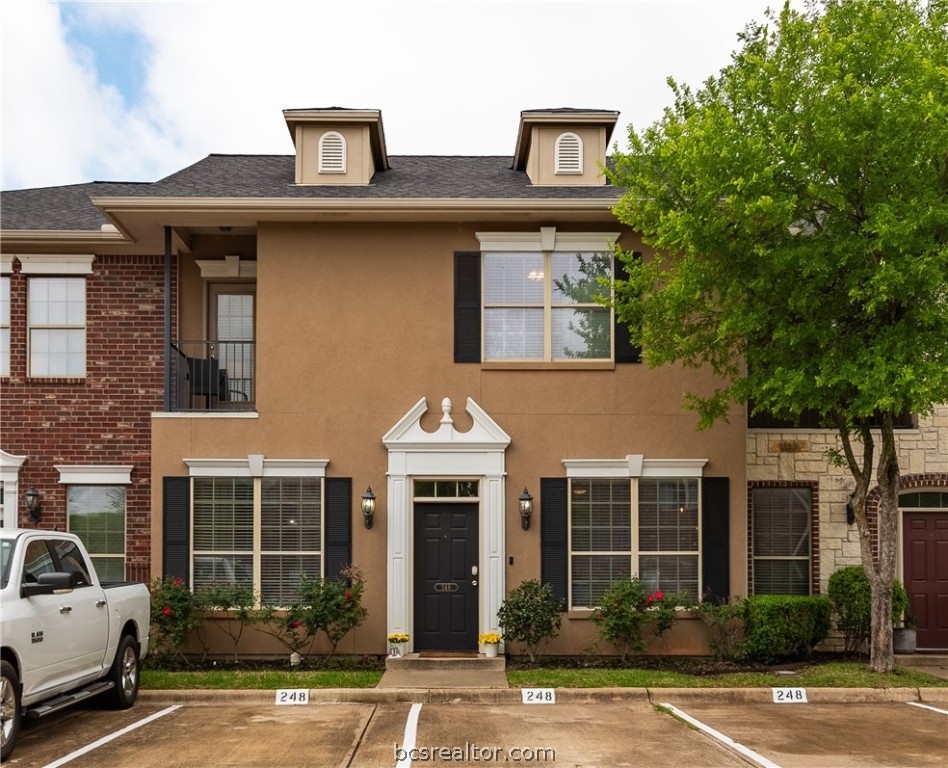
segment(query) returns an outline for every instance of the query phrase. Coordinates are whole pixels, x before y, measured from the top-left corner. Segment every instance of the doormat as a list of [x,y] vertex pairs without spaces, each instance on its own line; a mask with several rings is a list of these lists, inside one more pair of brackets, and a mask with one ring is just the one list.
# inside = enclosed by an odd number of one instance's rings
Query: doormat
[[476,652],[450,651],[422,651],[418,653],[420,658],[476,658],[480,655]]

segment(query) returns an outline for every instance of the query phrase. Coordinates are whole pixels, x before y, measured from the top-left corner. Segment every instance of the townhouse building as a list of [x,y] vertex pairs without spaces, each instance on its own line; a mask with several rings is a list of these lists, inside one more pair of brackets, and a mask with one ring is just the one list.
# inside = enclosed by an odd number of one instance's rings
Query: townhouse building
[[[283,112],[294,152],[287,155],[212,155],[155,183],[103,183],[3,192],[0,225],[3,355],[0,382],[0,468],[4,525],[56,526],[77,532],[114,577],[178,576],[197,589],[216,581],[248,580],[265,602],[287,600],[302,576],[333,576],[350,563],[365,572],[368,620],[344,640],[341,652],[382,654],[389,631],[410,634],[409,650],[474,650],[479,632],[499,631],[496,613],[508,589],[531,577],[549,582],[564,605],[563,627],[550,652],[579,654],[596,642],[590,611],[611,580],[637,573],[648,588],[718,600],[760,591],[822,592],[831,569],[858,560],[854,528],[845,523],[846,478],[828,466],[823,448],[832,433],[749,426],[743,408],[706,432],[682,406],[684,391],[710,391],[716,383],[709,371],[646,367],[608,305],[611,281],[622,275],[613,246],[650,257],[638,234],[618,224],[610,211],[620,194],[601,174],[618,113],[589,108],[521,112],[510,157],[389,156],[380,111],[317,107]],[[948,418],[944,409],[904,430],[910,531],[920,518],[927,532],[906,535],[905,569],[937,564],[948,524]],[[936,606],[932,626],[948,626],[944,566],[936,566],[917,591]],[[683,616],[672,636],[671,651],[701,654],[707,641],[700,620]],[[275,650],[255,637],[260,653]]]

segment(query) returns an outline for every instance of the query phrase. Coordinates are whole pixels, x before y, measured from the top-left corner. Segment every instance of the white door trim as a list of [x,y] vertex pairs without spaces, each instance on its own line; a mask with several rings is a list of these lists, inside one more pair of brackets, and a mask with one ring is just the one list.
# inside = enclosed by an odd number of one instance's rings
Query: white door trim
[[[450,399],[444,398],[441,405],[442,417],[437,432],[426,432],[419,422],[428,409],[425,398],[421,398],[381,439],[389,452],[387,480],[387,632],[411,634],[414,623],[413,609],[412,552],[413,528],[412,477],[478,478],[480,484],[479,533],[479,632],[500,632],[496,614],[505,596],[505,453],[511,438],[471,398],[467,399],[466,410],[474,422],[471,429],[463,433],[456,430],[451,413],[453,406]],[[413,639],[408,645],[407,652],[414,651]]]

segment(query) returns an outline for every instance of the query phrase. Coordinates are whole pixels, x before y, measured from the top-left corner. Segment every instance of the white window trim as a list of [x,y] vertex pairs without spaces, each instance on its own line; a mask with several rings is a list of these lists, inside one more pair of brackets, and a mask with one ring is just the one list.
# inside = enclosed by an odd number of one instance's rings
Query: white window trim
[[200,270],[202,279],[237,278],[257,278],[257,264],[256,260],[241,259],[239,255],[226,255],[223,259],[203,260],[197,260],[196,263]]
[[66,485],[128,485],[132,483],[130,475],[135,466],[131,465],[55,465],[55,469],[60,473],[59,483]]
[[[639,559],[643,554],[639,545],[639,479],[663,479],[702,478],[707,459],[645,459],[643,455],[629,455],[622,459],[562,459],[568,480],[628,479],[631,484],[630,501],[631,524],[630,535],[631,551],[611,551],[579,552],[575,554],[590,554],[606,556],[629,556],[629,574],[636,577],[639,573]],[[590,611],[594,606],[574,606],[572,600],[572,565],[574,552],[572,538],[572,482],[567,489],[567,535],[567,594],[569,610]],[[698,582],[699,595],[703,588],[702,577],[703,553],[701,549],[702,533],[701,512],[703,508],[702,488],[698,482],[698,551],[645,551],[645,556],[697,556]]]
[[91,254],[66,255],[30,254],[16,254],[16,258],[21,262],[21,274],[28,275],[82,276],[92,274],[92,266],[95,256]]
[[568,478],[585,479],[626,477],[666,478],[703,477],[703,468],[709,460],[684,458],[668,459],[645,459],[643,455],[629,455],[622,459],[566,459],[562,460]]
[[495,251],[546,252],[564,252],[589,251],[594,252],[611,251],[620,236],[620,232],[557,232],[556,227],[541,227],[539,231],[529,232],[476,232],[475,235],[479,242],[481,252]]
[[5,275],[13,274],[12,263],[14,258],[13,254],[0,254],[0,274]]
[[[555,174],[560,175],[582,175],[584,168],[584,144],[582,138],[577,134],[573,132],[564,132],[557,137],[554,147],[554,152]],[[571,157],[569,162],[564,162],[562,144],[567,140],[575,140],[576,144],[577,156],[574,161]]]
[[[253,578],[253,591],[260,596],[262,588],[262,563],[264,556],[283,554],[305,556],[319,555],[320,561],[320,576],[325,575],[325,553],[326,545],[325,510],[326,499],[325,486],[325,469],[330,460],[294,459],[267,459],[262,455],[248,455],[247,459],[184,459],[191,478],[206,478],[252,479],[253,491],[252,511],[253,539],[251,551],[221,550],[196,550],[194,543],[194,502],[192,497],[190,519],[189,558],[193,569],[194,557],[213,556],[250,555]],[[262,518],[263,508],[260,479],[269,478],[292,479],[301,477],[316,478],[320,479],[320,545],[318,550],[284,552],[262,549]],[[192,570],[190,587],[194,587],[194,574]]]
[[19,502],[19,474],[23,464],[27,461],[28,456],[20,456],[14,455],[0,449],[0,483],[3,489],[3,507],[2,524],[5,529],[18,528]]
[[312,477],[325,478],[326,468],[329,463],[329,459],[267,459],[262,455],[249,455],[245,458],[221,459],[195,458],[187,458],[182,461],[189,467],[189,477]]

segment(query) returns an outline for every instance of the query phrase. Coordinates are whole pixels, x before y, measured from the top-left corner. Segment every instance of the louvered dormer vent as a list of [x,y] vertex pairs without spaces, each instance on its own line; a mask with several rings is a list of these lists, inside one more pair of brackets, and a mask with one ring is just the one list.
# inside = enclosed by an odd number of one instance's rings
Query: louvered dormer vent
[[346,139],[339,133],[331,130],[320,137],[318,148],[318,173],[331,173],[346,174]]
[[583,142],[577,134],[570,132],[560,134],[555,143],[555,174],[583,174]]

